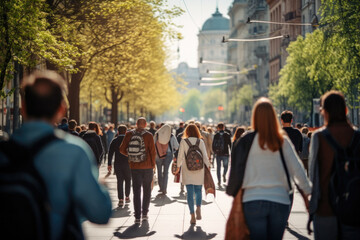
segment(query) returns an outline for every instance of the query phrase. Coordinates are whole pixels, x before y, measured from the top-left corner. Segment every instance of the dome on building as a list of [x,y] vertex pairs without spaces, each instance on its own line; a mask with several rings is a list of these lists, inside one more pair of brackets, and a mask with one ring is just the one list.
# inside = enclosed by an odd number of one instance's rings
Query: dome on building
[[226,18],[222,16],[217,7],[216,10],[214,14],[212,14],[212,17],[206,20],[202,27],[202,31],[206,31],[221,30],[230,30],[229,21],[230,20]]

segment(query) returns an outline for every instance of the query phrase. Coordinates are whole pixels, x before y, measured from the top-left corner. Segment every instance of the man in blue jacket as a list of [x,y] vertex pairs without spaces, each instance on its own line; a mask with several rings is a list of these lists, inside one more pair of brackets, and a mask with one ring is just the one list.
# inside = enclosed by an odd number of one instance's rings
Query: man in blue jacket
[[79,224],[81,220],[88,220],[95,223],[102,224],[107,223],[111,215],[111,201],[108,193],[105,187],[98,183],[98,172],[95,162],[94,155],[89,147],[84,141],[77,137],[54,128],[54,124],[58,122],[64,115],[66,111],[65,83],[61,76],[54,72],[46,71],[32,74],[23,80],[22,91],[22,114],[25,122],[21,128],[14,132],[12,139],[16,142],[25,146],[31,146],[32,143],[51,134],[54,134],[61,137],[46,144],[43,148],[34,158],[36,169],[44,180],[50,204],[50,210],[49,212],[51,239],[60,239],[62,235],[68,212],[71,206],[76,215],[76,219]]

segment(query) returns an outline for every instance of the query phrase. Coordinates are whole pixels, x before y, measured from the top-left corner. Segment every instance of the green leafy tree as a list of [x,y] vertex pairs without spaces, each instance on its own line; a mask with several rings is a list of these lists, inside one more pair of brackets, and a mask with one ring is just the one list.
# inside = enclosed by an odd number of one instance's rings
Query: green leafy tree
[[60,69],[70,69],[73,63],[73,59],[77,54],[77,48],[61,36],[59,29],[50,29],[50,24],[48,21],[51,12],[44,0],[2,0],[0,4],[0,83],[1,95],[5,96],[3,89],[5,83],[11,80],[14,69],[14,61],[30,69],[39,64],[44,60],[51,62]]
[[192,89],[190,90],[189,90],[184,99],[183,103],[183,107],[185,110],[185,114],[184,112],[185,118],[186,119],[199,118],[201,105],[202,104],[200,95],[201,95],[200,91],[196,89]]

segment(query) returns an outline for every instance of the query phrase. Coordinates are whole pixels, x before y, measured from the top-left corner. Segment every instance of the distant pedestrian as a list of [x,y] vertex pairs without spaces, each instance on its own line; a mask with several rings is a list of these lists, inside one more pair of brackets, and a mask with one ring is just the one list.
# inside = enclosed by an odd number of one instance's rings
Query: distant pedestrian
[[234,135],[232,141],[233,143],[241,137],[245,132],[245,127],[237,127],[235,133],[234,131]]
[[[190,224],[196,224],[196,219],[201,220],[202,185],[204,184],[204,167],[210,168],[210,163],[207,154],[206,148],[199,130],[194,124],[189,124],[184,131],[183,139],[180,144],[178,157],[177,160],[177,172],[179,172],[181,168],[182,183],[186,186],[187,192],[187,201],[189,208],[191,216]],[[195,162],[202,164],[200,169],[195,170],[191,168],[195,165],[194,158],[189,157],[193,155],[196,150],[198,155]],[[195,218],[194,201],[194,193],[195,194],[196,214]],[[190,151],[189,149],[194,149],[194,151]]]
[[69,121],[68,126],[68,130],[70,134],[77,136],[79,136],[79,133],[75,131],[77,124],[76,120],[73,119]]
[[58,125],[58,129],[60,129],[66,132],[68,132],[68,119],[65,117],[63,117],[61,121],[61,123],[62,124]]
[[[313,184],[309,209],[314,221],[314,234],[316,240],[355,239],[360,240],[359,191],[359,181],[360,177],[359,170],[359,158],[360,154],[359,139],[359,132],[354,130],[346,115],[348,110],[346,106],[345,98],[342,93],[335,91],[331,91],[324,94],[321,98],[321,114],[324,118],[324,127],[314,132],[311,137],[309,161],[309,174]],[[336,207],[337,204],[345,204],[340,212]],[[344,158],[347,156],[352,156],[351,160]],[[347,214],[346,219],[339,214]],[[341,186],[336,182],[341,180]],[[346,150],[346,153],[341,151]]]
[[310,138],[307,136],[309,131],[307,127],[303,127],[301,130],[302,136],[303,137],[302,150],[300,153],[300,158],[302,161],[308,175],[308,162],[309,152],[310,142]]
[[293,113],[290,111],[286,110],[281,113],[281,123],[283,127],[283,128],[291,140],[291,141],[299,155],[302,150],[302,140],[303,140],[301,132],[296,128],[294,128],[292,127],[293,117]]
[[159,190],[163,194],[167,194],[168,174],[170,165],[174,157],[174,153],[179,149],[179,145],[175,137],[171,132],[171,127],[166,124],[158,130],[155,134],[154,139],[156,151],[156,167],[157,167]]
[[175,137],[176,136],[184,131],[185,127],[184,129],[184,122],[180,122],[179,125],[179,127],[176,131]]
[[114,129],[114,125],[112,123],[111,125],[110,123],[109,128],[106,135],[107,135],[107,147],[109,148],[111,142],[115,136],[116,133]]
[[[129,204],[130,200],[129,197],[130,193],[131,183],[131,173],[128,161],[128,157],[120,153],[120,147],[123,140],[127,131],[127,127],[124,125],[120,125],[118,128],[118,137],[114,138],[110,144],[108,155],[108,171],[112,173],[112,160],[115,156],[114,164],[114,168],[117,179],[117,183],[118,199],[119,200],[118,205],[120,207],[124,205],[124,202]],[[124,182],[125,184],[125,200],[124,197]]]
[[157,130],[156,129],[156,125],[155,121],[150,121],[150,122],[149,126],[150,124],[149,132],[153,135],[155,135],[155,133]]
[[226,191],[227,194],[236,197],[239,191],[243,191],[242,203],[246,222],[250,232],[250,239],[265,239],[278,240],[282,239],[289,214],[289,206],[290,202],[289,193],[292,179],[296,180],[302,190],[305,192],[304,199],[307,204],[307,197],[311,190],[310,182],[307,178],[303,167],[298,156],[293,147],[290,140],[282,130],[276,116],[275,111],[270,101],[266,98],[260,98],[255,104],[252,114],[252,127],[254,131],[247,133],[236,142],[232,152],[232,164],[229,181]]
[[[148,220],[148,214],[151,196],[151,185],[155,168],[155,155],[156,155],[154,142],[152,134],[145,130],[147,123],[145,118],[142,117],[137,120],[136,129],[127,132],[120,147],[120,153],[128,157],[130,167],[132,176],[133,185],[133,199],[135,214],[135,224],[139,224],[141,220],[146,221]],[[141,202],[141,190],[142,188],[143,198]]]
[[95,122],[89,122],[88,129],[83,135],[82,137],[88,144],[91,148],[95,156],[96,161],[96,165],[100,168],[102,157],[104,153],[104,149],[101,141],[100,134],[100,130],[98,124]]
[[215,155],[217,168],[217,172],[218,186],[221,187],[221,162],[223,166],[223,172],[222,176],[223,178],[223,182],[226,183],[226,176],[228,169],[229,158],[231,146],[231,139],[230,134],[224,131],[224,123],[220,122],[217,126],[217,131],[214,137],[213,143],[212,144],[212,148]]

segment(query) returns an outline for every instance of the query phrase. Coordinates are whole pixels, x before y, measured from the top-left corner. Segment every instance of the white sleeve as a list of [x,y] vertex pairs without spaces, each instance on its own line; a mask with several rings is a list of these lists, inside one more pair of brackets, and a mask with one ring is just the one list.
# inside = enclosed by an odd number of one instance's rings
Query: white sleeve
[[311,192],[311,184],[308,178],[304,169],[304,167],[293,145],[288,137],[284,137],[284,143],[282,148],[283,150],[285,161],[286,164],[291,178],[295,181],[304,192],[306,194],[310,194]]
[[171,143],[172,150],[174,151],[178,150],[179,146],[179,143],[178,143],[176,138],[172,133],[170,141]]

